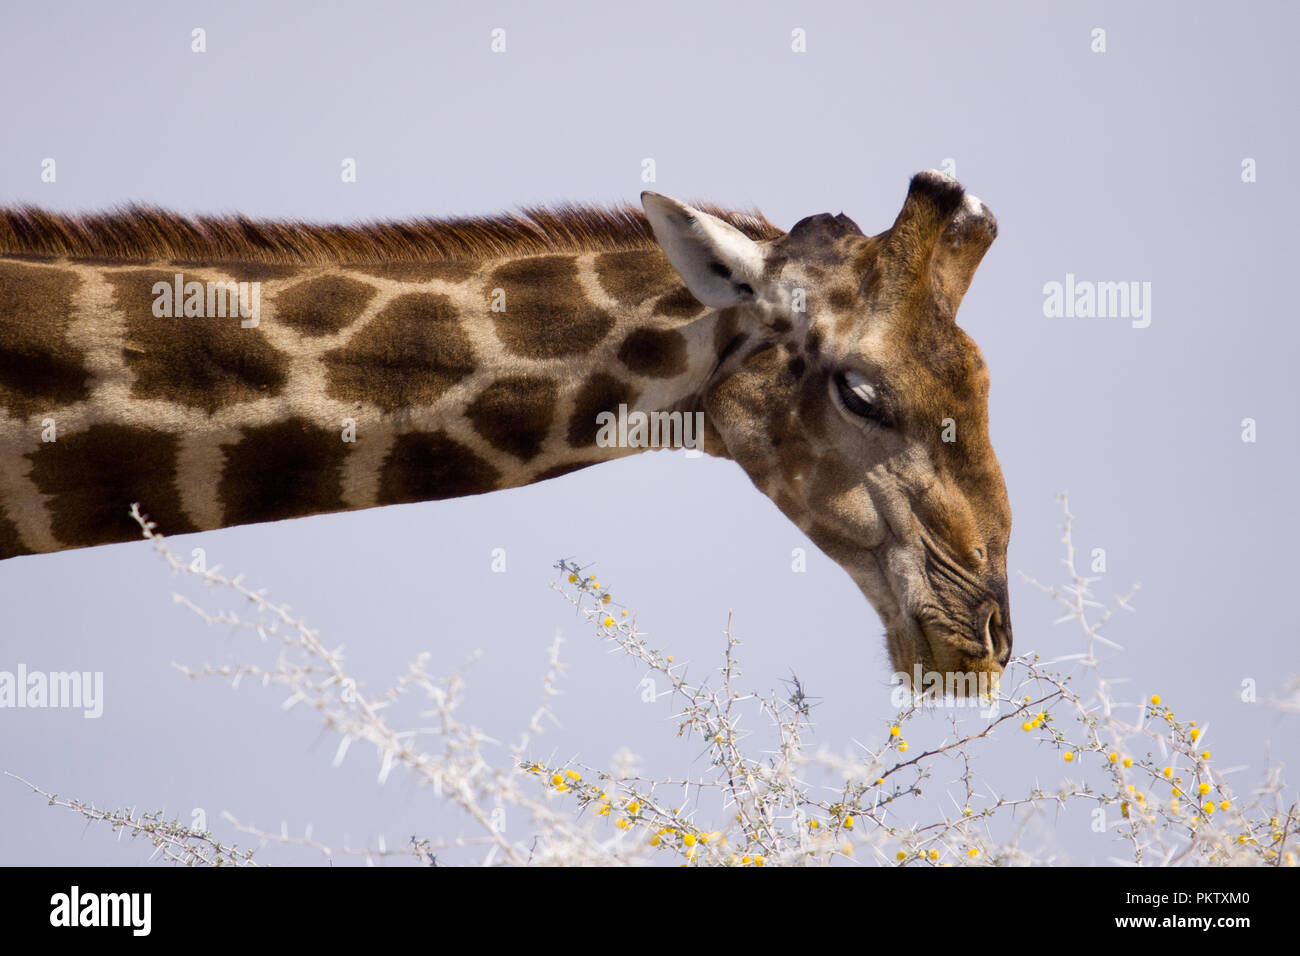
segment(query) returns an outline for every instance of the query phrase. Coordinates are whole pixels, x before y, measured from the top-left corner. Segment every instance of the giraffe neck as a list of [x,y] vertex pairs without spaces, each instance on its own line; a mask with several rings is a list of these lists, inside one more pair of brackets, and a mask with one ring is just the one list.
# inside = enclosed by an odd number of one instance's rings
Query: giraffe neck
[[[536,482],[646,448],[634,412],[697,412],[701,387],[713,371],[732,320],[697,303],[657,248],[567,253],[498,259],[342,265],[194,262],[76,261],[47,257],[0,257],[0,558],[136,539],[140,533],[127,511],[135,501],[164,533],[181,533],[340,511],[482,493]],[[633,435],[602,429],[621,408],[632,416]]]

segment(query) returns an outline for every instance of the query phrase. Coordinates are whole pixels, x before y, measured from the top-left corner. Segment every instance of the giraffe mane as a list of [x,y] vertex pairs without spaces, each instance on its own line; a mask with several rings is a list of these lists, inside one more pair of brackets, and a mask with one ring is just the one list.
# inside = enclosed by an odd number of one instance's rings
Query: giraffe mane
[[[531,206],[495,215],[364,222],[348,225],[319,224],[293,220],[255,220],[241,215],[191,216],[137,203],[98,213],[63,214],[28,205],[0,208],[0,255],[137,260],[243,261],[269,263],[347,263],[472,260],[561,251],[609,251],[649,247],[655,243],[649,224],[641,208],[625,203],[612,206],[573,204]],[[755,209],[739,211],[704,202],[693,205],[732,224],[752,239],[772,239],[784,234]]]

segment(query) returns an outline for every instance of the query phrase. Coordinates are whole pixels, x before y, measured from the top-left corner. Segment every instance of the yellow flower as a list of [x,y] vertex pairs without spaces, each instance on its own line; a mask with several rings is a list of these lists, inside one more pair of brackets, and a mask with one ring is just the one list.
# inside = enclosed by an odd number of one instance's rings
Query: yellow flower
[[962,811],[964,816],[971,816],[973,811],[970,807],[966,807]]
[[1064,761],[1068,763],[1073,761],[1074,757],[1073,753],[1067,750],[1063,755]]
[[1118,754],[1115,752],[1111,752],[1108,756],[1109,762],[1114,763],[1118,762],[1119,758]]
[[606,616],[603,621],[603,625],[608,628],[613,626],[615,622],[612,617]]
[[1126,768],[1131,768],[1133,763],[1132,758],[1125,756],[1122,761],[1122,765]]
[[1165,767],[1162,772],[1163,776],[1167,779],[1171,778],[1173,774],[1172,767]]
[[599,815],[603,816],[607,816],[610,814],[611,808],[610,804],[606,803],[602,803],[598,809]]
[[620,829],[627,829],[630,825],[626,818],[620,818],[615,821],[615,825]]
[[977,856],[979,852],[977,848],[971,847],[968,852],[969,857],[973,858]]
[[761,855],[754,856],[754,865],[761,867],[765,865],[765,857]]
[[841,854],[848,856],[853,854],[853,848],[850,842],[846,841],[841,845]]
[[689,847],[696,845],[697,840],[696,835],[689,833],[685,833],[682,838],[685,845]]
[[1206,760],[1210,760],[1210,751],[1206,749],[1201,755],[1202,759]]
[[671,663],[675,660],[674,659],[673,655],[669,655],[667,656],[667,660],[670,664]]
[[701,832],[698,837],[698,841],[702,844],[706,844],[709,840],[711,835],[706,832]]
[[1223,800],[1219,805],[1219,809],[1225,811],[1231,808],[1231,804],[1229,800]]
[[552,784],[557,787],[563,784],[563,778],[561,774],[557,773],[552,776]]
[[753,861],[750,855],[746,855],[741,858],[742,865],[748,865]]
[[1198,792],[1202,795],[1208,794],[1211,788],[1208,783],[1203,782],[1198,785]]
[[1215,804],[1211,801],[1206,801],[1202,808],[1206,814],[1212,814],[1215,809]]
[[640,808],[639,802],[632,800],[627,803],[626,810],[631,814],[636,814]]
[[1189,732],[1190,739],[1194,742],[1198,739],[1201,734],[1201,728],[1194,728]]
[[819,823],[816,819],[812,819],[808,821],[810,829],[816,829],[819,827]]
[[570,574],[568,578],[570,583],[578,583],[578,578],[576,574]]
[[569,789],[568,785],[561,783],[555,789],[560,792],[564,792]]
[[1161,702],[1161,697],[1157,694],[1151,697],[1151,703],[1156,706],[1159,706]]
[[877,777],[876,785],[883,785],[884,783],[884,779],[883,777],[879,777],[878,779]]
[[898,748],[899,752],[904,753],[908,750],[908,745],[906,741],[899,741]]
[[937,860],[939,857],[939,851],[936,849],[931,849],[928,854],[930,860]]
[[1030,722],[1023,722],[1022,725],[1022,730],[1027,732],[1033,730],[1032,726]]
[[590,583],[591,589],[595,589],[599,587],[599,583],[593,579]]
[[905,860],[907,856],[906,852],[900,850],[896,855],[896,859],[899,861]]
[[901,729],[897,726],[892,726],[890,729],[890,736],[895,738],[901,735]]
[[581,779],[580,774],[577,772],[570,769],[565,771],[565,776],[572,780],[577,781]]
[[661,841],[661,837],[656,834],[650,838],[649,843],[652,846],[658,846]]
[[843,825],[847,828],[852,829],[854,825],[854,817],[850,815],[845,818]]
[[610,594],[606,593],[601,597],[602,603],[609,603],[612,599]]
[[628,611],[624,608],[621,612],[622,617],[623,616],[627,616],[628,615]]

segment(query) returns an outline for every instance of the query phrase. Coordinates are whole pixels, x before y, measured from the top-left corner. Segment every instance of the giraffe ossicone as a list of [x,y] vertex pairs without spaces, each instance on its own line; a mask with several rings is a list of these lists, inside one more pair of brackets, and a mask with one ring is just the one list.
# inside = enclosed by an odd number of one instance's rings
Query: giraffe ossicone
[[341,227],[181,216],[146,207],[88,216],[65,216],[27,207],[0,210],[0,559],[138,538],[128,507],[137,502],[164,533],[183,533],[346,510],[462,496],[532,483],[661,444],[629,439],[630,422],[654,423],[656,437],[698,423],[703,451],[731,459],[812,541],[851,576],[882,618],[892,669],[917,691],[921,674],[970,676],[1000,674],[1012,650],[1005,558],[1012,514],[987,424],[988,373],[978,348],[955,321],[956,311],[997,229],[989,209],[940,172],[916,174],[894,225],[870,237],[845,215],[811,215],[784,233],[761,216],[644,193],[642,206],[536,208],[502,216]]

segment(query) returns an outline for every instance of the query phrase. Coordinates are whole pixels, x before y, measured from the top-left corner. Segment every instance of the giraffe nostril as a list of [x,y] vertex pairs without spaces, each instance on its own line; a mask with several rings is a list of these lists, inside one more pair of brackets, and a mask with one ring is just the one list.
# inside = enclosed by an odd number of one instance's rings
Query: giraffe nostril
[[1005,667],[1011,657],[1011,634],[1009,626],[1005,623],[998,604],[993,604],[988,609],[984,618],[982,638],[990,657],[996,660],[1001,666]]

